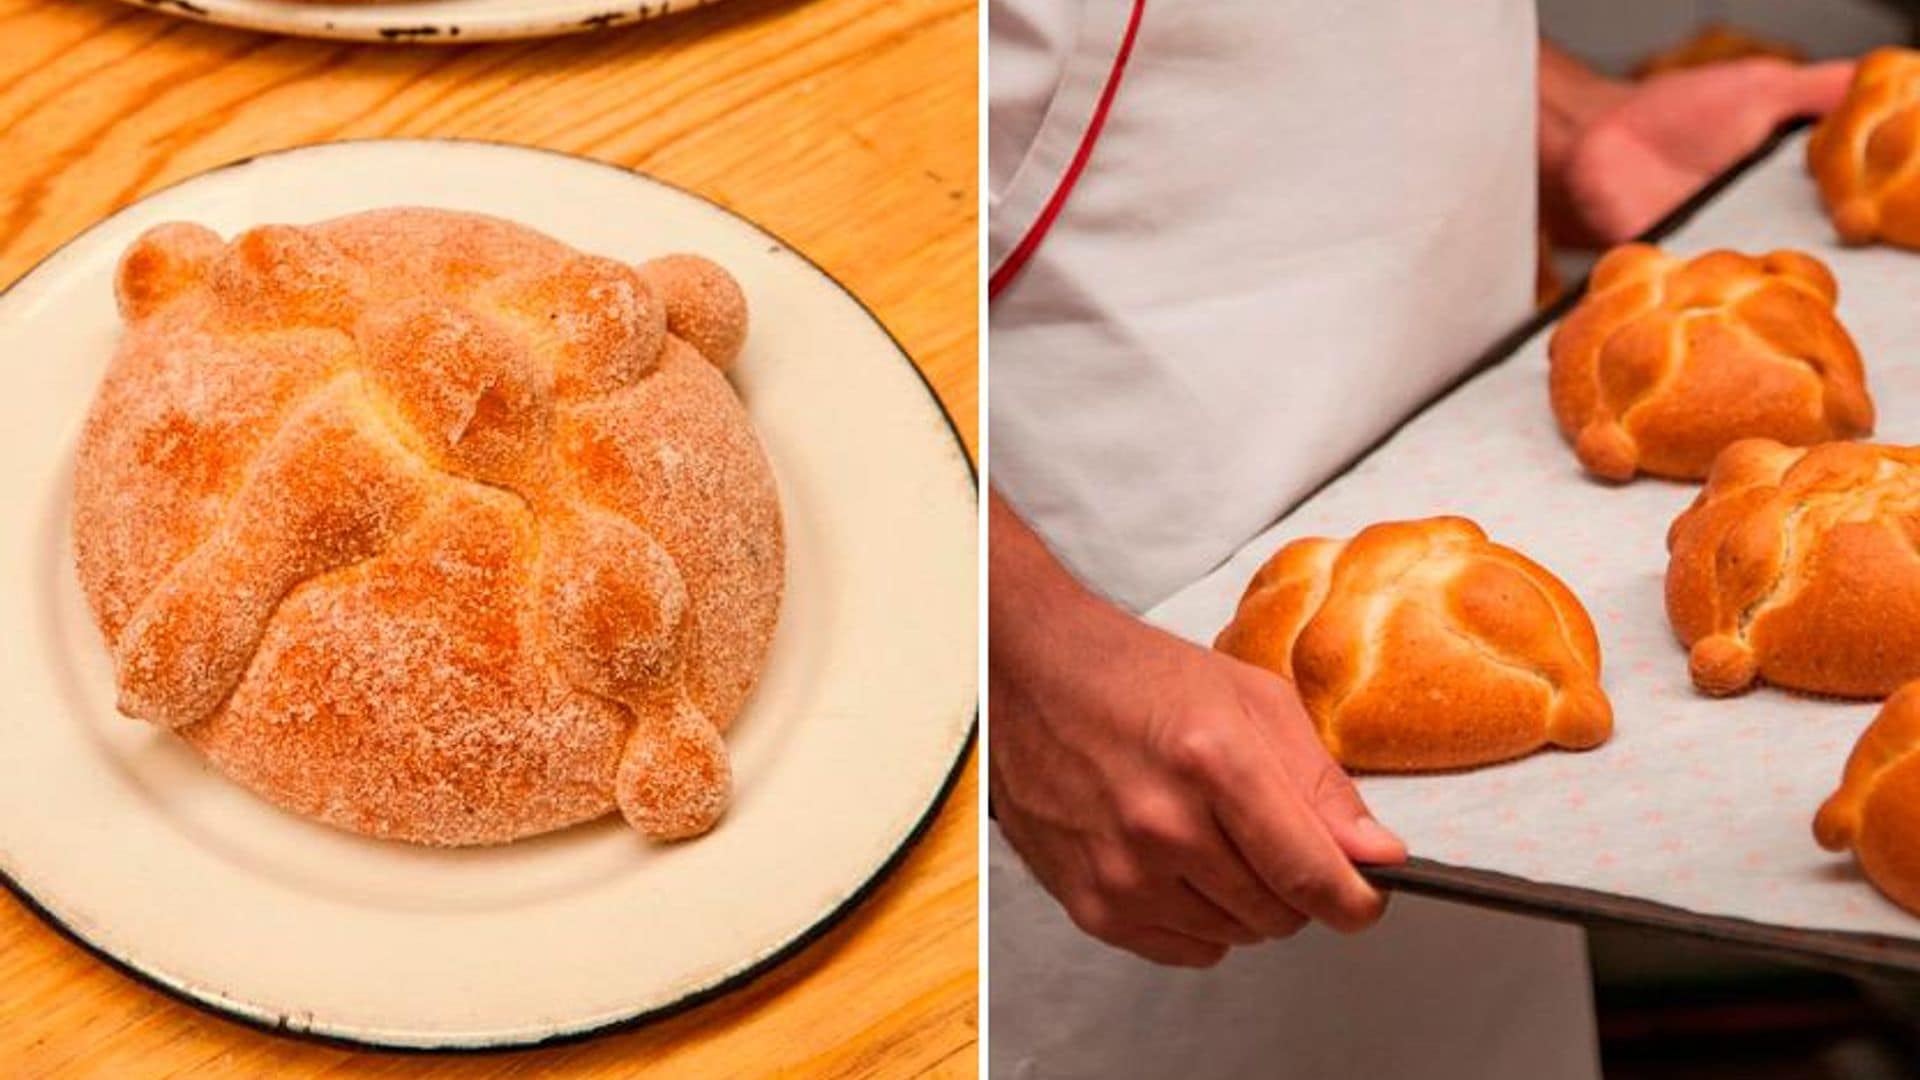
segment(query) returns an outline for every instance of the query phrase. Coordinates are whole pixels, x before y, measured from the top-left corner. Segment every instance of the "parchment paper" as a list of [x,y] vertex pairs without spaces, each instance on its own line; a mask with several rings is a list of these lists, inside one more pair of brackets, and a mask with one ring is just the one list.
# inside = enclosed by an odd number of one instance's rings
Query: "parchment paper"
[[[1517,762],[1446,775],[1362,777],[1361,791],[1377,815],[1406,838],[1414,855],[1454,866],[1671,905],[1693,913],[1796,928],[1894,935],[1920,944],[1920,920],[1889,903],[1855,870],[1851,856],[1826,853],[1811,838],[1812,815],[1839,781],[1845,758],[1878,706],[1814,699],[1767,688],[1720,701],[1696,693],[1663,611],[1664,533],[1698,487],[1642,478],[1620,488],[1586,479],[1549,414],[1545,330],[1403,428],[1390,441],[1208,576],[1148,613],[1151,621],[1205,644],[1227,620],[1253,571],[1284,541],[1307,535],[1346,536],[1375,521],[1457,512],[1477,520],[1494,539],[1529,554],[1565,580],[1587,605],[1602,640],[1604,684],[1615,708],[1613,740],[1589,753],[1547,751]],[[1662,243],[1670,251],[1803,249],[1826,261],[1839,280],[1841,317],[1861,348],[1879,415],[1874,441],[1920,443],[1920,255],[1885,248],[1845,249],[1836,245],[1804,168],[1804,132],[1790,136]]]

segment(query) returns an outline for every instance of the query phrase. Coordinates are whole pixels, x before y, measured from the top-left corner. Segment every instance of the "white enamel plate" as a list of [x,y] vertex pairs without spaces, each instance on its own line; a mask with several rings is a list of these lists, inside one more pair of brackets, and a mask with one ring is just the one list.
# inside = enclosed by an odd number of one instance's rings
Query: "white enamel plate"
[[713,3],[719,0],[334,0],[126,0],[139,7],[243,29],[300,36],[399,43],[457,44],[484,41],[542,37],[599,30],[663,16]]
[[[0,880],[89,948],[163,988],[256,1023],[357,1042],[416,1047],[495,1047],[578,1035],[682,1007],[740,984],[822,933],[886,873],[936,810],[967,751],[976,712],[976,493],[969,463],[943,411],[890,335],[835,281],[770,235],[702,199],[618,168],[534,150],[479,143],[396,141],[322,145],[230,165],[149,197],[87,231],[0,296],[0,349],[12,381],[0,404],[0,492],[8,509],[0,550]],[[166,220],[197,220],[226,235],[262,222],[304,223],[392,204],[480,211],[516,220],[589,252],[634,261],[677,249],[708,254],[735,273],[750,299],[753,329],[734,378],[772,461],[785,509],[789,555],[785,604],[762,685],[730,734],[737,798],[713,834],[680,846],[652,847],[615,817],[530,841],[486,849],[436,850],[362,838],[280,812],[218,775],[176,737],[116,714],[110,660],[87,612],[73,569],[68,523],[75,439],[119,332],[110,283],[118,255],[141,230]]]

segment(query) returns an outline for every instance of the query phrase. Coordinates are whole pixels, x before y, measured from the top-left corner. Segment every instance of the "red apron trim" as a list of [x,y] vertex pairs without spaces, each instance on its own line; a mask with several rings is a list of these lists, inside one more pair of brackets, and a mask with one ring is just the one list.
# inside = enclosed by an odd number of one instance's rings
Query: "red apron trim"
[[1045,204],[1040,214],[989,279],[988,296],[990,301],[1019,274],[1041,243],[1065,204],[1067,198],[1089,160],[1110,109],[1132,50],[1145,6],[1145,0],[1134,0],[1128,24],[1112,67],[1087,128],[1060,182]]

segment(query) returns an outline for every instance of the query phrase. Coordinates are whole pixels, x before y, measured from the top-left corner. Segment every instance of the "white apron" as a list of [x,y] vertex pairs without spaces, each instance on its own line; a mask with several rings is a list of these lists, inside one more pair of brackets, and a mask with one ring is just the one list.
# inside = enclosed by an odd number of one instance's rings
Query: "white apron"
[[[990,17],[991,480],[1080,578],[1125,606],[1142,611],[1217,565],[1527,315],[1533,274],[1535,27],[1528,0],[991,0]],[[1577,929],[1400,895],[1379,928],[1351,939],[1320,931],[1236,954],[1204,973],[1158,968],[1081,936],[995,832],[990,839],[990,1058],[994,1076],[1593,1078],[1599,1072],[1583,936]]]

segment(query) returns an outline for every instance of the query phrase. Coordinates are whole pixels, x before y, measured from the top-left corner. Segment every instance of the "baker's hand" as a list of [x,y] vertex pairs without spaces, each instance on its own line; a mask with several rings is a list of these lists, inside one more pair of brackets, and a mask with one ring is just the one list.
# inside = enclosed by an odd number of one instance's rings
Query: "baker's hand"
[[1381,916],[1386,900],[1352,865],[1404,860],[1405,845],[1371,818],[1347,775],[1328,757],[1290,685],[1270,673],[1172,637],[1081,591],[1029,609],[1018,627],[1001,624],[1010,600],[997,600],[989,678],[990,788],[1001,831],[1082,930],[1106,942],[1164,964],[1204,966],[1218,962],[1230,946],[1289,936],[1313,919],[1344,932],[1363,929]]
[[[1612,245],[1638,235],[1757,146],[1782,122],[1797,117],[1822,115],[1840,101],[1851,77],[1853,62],[1841,61],[1802,66],[1772,59],[1749,59],[1672,72],[1635,84],[1606,83],[1606,90],[1588,90],[1579,106],[1568,106],[1565,143],[1556,154],[1550,125],[1554,104],[1543,97],[1542,163],[1550,230],[1569,240]],[[1543,95],[1551,94],[1546,60],[1543,56]]]

